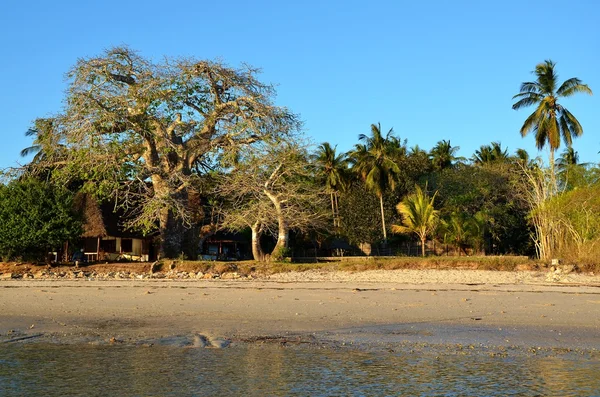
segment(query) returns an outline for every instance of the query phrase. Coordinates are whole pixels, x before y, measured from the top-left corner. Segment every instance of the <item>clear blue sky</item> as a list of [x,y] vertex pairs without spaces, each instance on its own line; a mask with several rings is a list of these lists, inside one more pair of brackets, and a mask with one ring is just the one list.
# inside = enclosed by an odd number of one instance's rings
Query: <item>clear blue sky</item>
[[385,132],[392,126],[399,137],[408,139],[408,143],[429,150],[438,140],[447,139],[461,147],[460,155],[470,157],[480,145],[500,140],[511,152],[520,147],[536,155],[533,137],[520,138],[519,128],[531,110],[512,111],[511,104],[521,82],[534,79],[531,73],[537,63],[549,58],[555,61],[561,80],[578,76],[593,89],[595,96],[580,95],[562,102],[582,123],[585,135],[573,143],[583,162],[600,162],[600,2],[595,0],[411,1],[260,1],[92,1],[40,1],[4,0],[0,12],[0,117],[0,169],[28,161],[19,157],[19,151],[32,143],[24,134],[34,119],[60,112],[66,84],[63,76],[79,57],[95,56],[111,46],[126,44],[149,58],[188,56],[199,58],[218,58],[235,67],[243,61],[263,69],[261,80],[277,85],[277,104],[287,106],[304,120],[306,133],[317,143],[328,141],[344,151],[355,145],[359,133],[370,133],[370,124],[380,122]]

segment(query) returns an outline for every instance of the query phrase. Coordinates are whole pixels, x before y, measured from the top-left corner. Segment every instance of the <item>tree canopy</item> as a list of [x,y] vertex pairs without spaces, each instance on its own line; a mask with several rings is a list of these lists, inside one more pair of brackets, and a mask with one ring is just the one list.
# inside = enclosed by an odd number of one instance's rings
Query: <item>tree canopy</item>
[[521,83],[520,92],[512,98],[518,100],[511,107],[516,110],[531,106],[536,106],[534,112],[527,117],[520,130],[522,136],[526,136],[530,131],[535,134],[536,147],[541,150],[548,144],[550,148],[550,166],[553,167],[554,159],[554,152],[560,147],[561,139],[570,147],[573,138],[583,135],[583,128],[573,114],[558,102],[560,98],[568,97],[578,93],[592,94],[592,90],[579,79],[574,77],[566,80],[558,87],[558,78],[555,68],[555,63],[549,59],[537,65],[533,73],[536,75],[536,81]]
[[115,47],[96,57],[80,59],[68,74],[69,83],[63,111],[42,123],[35,123],[40,128],[34,150],[44,150],[44,164],[54,166],[56,178],[76,178],[86,181],[88,188],[99,194],[115,195],[123,205],[134,202],[136,210],[130,226],[149,230],[158,226],[161,236],[161,256],[176,256],[181,250],[181,226],[193,222],[195,208],[189,205],[189,194],[197,191],[197,171],[224,153],[233,154],[241,147],[269,137],[283,136],[297,129],[300,124],[296,116],[286,109],[273,104],[274,88],[257,80],[258,70],[245,65],[237,70],[218,62],[187,58],[171,59],[156,63],[125,47]]
[[48,251],[59,249],[65,241],[76,239],[80,236],[82,229],[81,217],[74,212],[73,205],[73,195],[66,190],[50,184],[32,179],[13,180],[7,185],[0,184],[0,258],[6,260],[15,259],[19,257],[29,260],[39,260],[45,258]]

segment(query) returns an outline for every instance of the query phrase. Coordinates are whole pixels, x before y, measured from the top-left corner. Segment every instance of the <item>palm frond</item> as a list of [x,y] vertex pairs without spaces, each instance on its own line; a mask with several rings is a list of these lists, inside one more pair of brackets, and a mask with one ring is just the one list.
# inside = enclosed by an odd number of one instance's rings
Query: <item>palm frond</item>
[[577,78],[571,78],[565,81],[564,81],[557,91],[557,95],[563,97],[567,97],[571,96],[576,93],[586,93],[592,95],[592,91],[586,84],[582,84],[581,80]]

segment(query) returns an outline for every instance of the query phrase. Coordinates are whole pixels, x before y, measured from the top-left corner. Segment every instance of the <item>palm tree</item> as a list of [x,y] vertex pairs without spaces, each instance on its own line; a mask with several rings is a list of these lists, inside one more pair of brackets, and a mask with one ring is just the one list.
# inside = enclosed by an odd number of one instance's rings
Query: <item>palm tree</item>
[[453,242],[458,251],[460,257],[460,250],[464,248],[469,235],[469,228],[468,221],[465,215],[461,213],[453,212],[446,218],[441,220],[441,224],[440,231],[443,235],[445,241],[449,240]]
[[362,143],[355,145],[355,150],[351,152],[351,161],[353,164],[353,169],[363,180],[367,188],[376,194],[380,201],[380,204],[384,242],[387,241],[387,233],[385,223],[383,200],[384,192],[395,189],[396,178],[400,171],[398,165],[394,160],[397,156],[401,146],[401,142],[397,138],[393,136],[393,127],[384,137],[381,132],[380,123],[371,125],[371,136],[360,134],[359,139]]
[[571,96],[577,93],[583,93],[592,94],[591,89],[578,78],[570,78],[563,82],[557,90],[558,77],[555,71],[555,63],[549,59],[542,63],[538,64],[534,72],[537,77],[535,81],[521,83],[520,92],[512,97],[518,101],[511,106],[515,110],[533,105],[537,106],[535,110],[525,121],[520,131],[523,137],[532,131],[535,135],[536,146],[541,150],[548,144],[550,151],[550,165],[552,174],[554,175],[554,152],[560,147],[561,137],[567,145],[571,146],[573,137],[578,137],[582,135],[583,129],[579,122],[568,110],[558,103],[558,99]]
[[336,154],[336,147],[332,147],[327,141],[318,146],[316,154],[314,158],[316,165],[318,175],[324,177],[326,187],[330,194],[332,212],[334,227],[340,226],[339,217],[339,191],[345,189],[347,181],[348,160],[346,154]]
[[36,120],[34,125],[26,131],[25,136],[29,137],[33,137],[33,141],[32,145],[21,150],[20,154],[22,157],[26,157],[30,155],[35,155],[31,162],[35,164],[40,162],[46,159],[48,149],[52,150],[57,147],[62,149],[63,145],[59,142],[56,142],[56,135],[53,130],[53,121],[50,119],[45,119],[41,118]]
[[579,165],[579,156],[577,151],[575,151],[573,147],[567,147],[563,152],[560,157],[557,161],[557,167],[559,170],[568,168],[570,166]]
[[425,243],[427,238],[436,228],[439,215],[439,211],[434,209],[434,202],[437,191],[430,199],[427,193],[422,190],[419,186],[415,186],[415,193],[408,195],[398,204],[396,208],[399,214],[402,215],[402,225],[392,225],[392,232],[402,234],[409,233],[413,233],[417,234],[421,241],[422,256],[425,257]]
[[450,140],[441,140],[431,149],[430,154],[431,159],[433,165],[435,169],[440,170],[452,167],[455,161],[464,159],[461,157],[456,157],[456,153],[461,148],[458,146],[451,146]]
[[480,165],[492,163],[497,162],[503,162],[509,159],[508,153],[508,149],[502,150],[500,142],[492,142],[491,145],[482,145],[480,149],[476,150],[472,158],[473,163]]
[[515,151],[516,158],[526,164],[528,164],[530,160],[530,156],[528,152],[525,149],[519,148]]
[[562,185],[563,188],[568,189],[572,188],[580,183],[585,182],[585,174],[589,163],[580,163],[578,152],[572,147],[568,147],[563,152],[556,162],[556,167],[558,170],[557,176],[559,177],[559,181]]

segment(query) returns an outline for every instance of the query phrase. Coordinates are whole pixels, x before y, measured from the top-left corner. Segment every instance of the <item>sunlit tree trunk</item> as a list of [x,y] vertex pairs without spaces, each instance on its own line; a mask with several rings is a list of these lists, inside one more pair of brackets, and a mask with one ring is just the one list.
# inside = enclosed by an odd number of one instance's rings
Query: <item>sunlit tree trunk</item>
[[255,222],[251,227],[252,237],[252,251],[254,260],[259,261],[265,261],[265,256],[260,243],[260,239],[262,234],[262,226],[259,222]]

